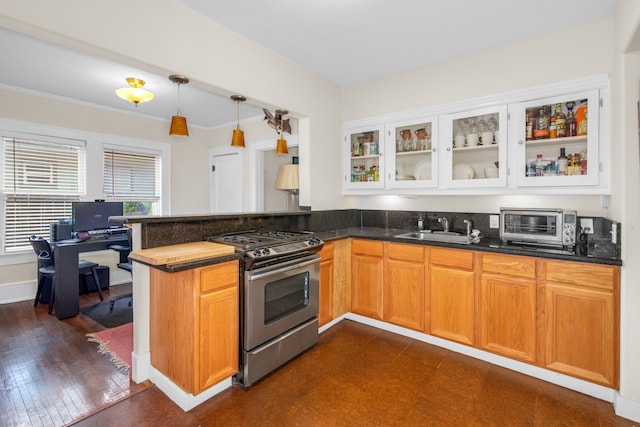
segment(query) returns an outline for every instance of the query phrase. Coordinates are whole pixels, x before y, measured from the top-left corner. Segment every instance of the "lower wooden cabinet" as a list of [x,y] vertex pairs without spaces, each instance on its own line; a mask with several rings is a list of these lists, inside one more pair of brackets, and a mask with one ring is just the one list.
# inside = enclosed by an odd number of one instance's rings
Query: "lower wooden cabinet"
[[535,258],[486,253],[481,255],[482,273],[480,287],[480,322],[479,347],[492,352],[515,359],[527,362],[536,362],[536,291],[537,287],[536,278],[536,262]]
[[210,266],[171,273],[152,268],[150,272],[150,338],[151,364],[185,391],[196,395],[237,372],[238,368],[239,334],[238,261],[232,261]]
[[387,249],[384,268],[386,280],[384,288],[383,300],[384,304],[383,319],[390,323],[424,332],[425,306],[425,248],[418,245],[391,243],[387,243]]
[[333,313],[333,319],[337,318],[351,311],[352,289],[352,241],[348,238],[337,240],[332,242],[334,246],[333,255]]
[[475,284],[474,261],[475,256],[473,251],[441,248],[429,248],[429,269],[430,315],[430,333],[436,336],[469,345],[475,345]]
[[546,261],[542,281],[545,291],[545,367],[570,375],[614,388],[618,388],[619,328],[619,267],[560,261]]
[[320,266],[319,289],[319,306],[318,323],[320,327],[333,320],[333,302],[334,270],[334,243],[325,243],[325,244],[320,252],[321,259]]
[[383,316],[383,283],[384,279],[383,268],[384,245],[382,241],[355,239],[352,242],[352,312],[376,319],[382,320]]

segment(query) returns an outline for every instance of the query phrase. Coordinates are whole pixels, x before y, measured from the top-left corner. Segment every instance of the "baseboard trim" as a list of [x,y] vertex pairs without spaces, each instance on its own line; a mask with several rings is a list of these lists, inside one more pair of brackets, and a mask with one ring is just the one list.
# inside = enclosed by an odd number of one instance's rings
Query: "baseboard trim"
[[0,285],[0,304],[7,304],[29,300],[34,300],[37,288],[35,280],[34,281],[26,282]]
[[163,374],[151,366],[150,369],[150,381],[156,385],[156,386],[185,412],[190,410],[230,387],[232,384],[232,378],[230,377],[220,382],[199,394],[194,396],[193,394],[184,391]]
[[542,368],[524,363],[471,347],[398,326],[352,313],[347,313],[344,318],[421,341],[459,353],[539,379],[609,402],[613,402],[616,390],[558,373]]
[[617,392],[613,403],[616,415],[636,422],[640,422],[640,401],[638,401],[624,397]]

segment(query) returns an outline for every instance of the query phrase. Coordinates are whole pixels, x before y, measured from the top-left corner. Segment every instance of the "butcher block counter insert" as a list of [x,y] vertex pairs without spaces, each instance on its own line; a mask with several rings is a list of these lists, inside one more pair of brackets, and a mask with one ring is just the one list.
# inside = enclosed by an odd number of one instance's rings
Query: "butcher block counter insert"
[[233,246],[210,242],[201,241],[146,249],[135,251],[130,254],[131,259],[153,267],[172,265],[181,265],[205,260],[214,259],[223,256],[234,255],[235,249]]

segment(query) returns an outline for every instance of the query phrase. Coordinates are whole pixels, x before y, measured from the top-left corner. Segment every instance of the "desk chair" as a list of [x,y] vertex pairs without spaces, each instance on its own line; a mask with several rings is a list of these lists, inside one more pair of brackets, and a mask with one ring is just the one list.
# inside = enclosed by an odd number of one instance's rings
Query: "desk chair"
[[[127,234],[129,242],[129,246],[119,245],[113,245],[109,246],[109,248],[119,253],[119,262],[116,267],[132,273],[132,264],[129,260],[128,257],[131,251],[131,229],[127,230]],[[110,298],[110,313],[114,308],[115,302],[121,299],[129,298],[128,306],[132,306],[132,293],[127,293]]]
[[[36,254],[38,261],[38,282],[36,295],[34,305],[36,307],[40,299],[44,287],[45,279],[51,279],[51,289],[49,303],[48,313],[52,315],[53,304],[55,297],[55,284],[54,279],[55,275],[54,258],[54,254],[48,241],[41,237],[31,236],[29,240]],[[79,260],[78,266],[80,276],[86,283],[87,275],[92,274],[101,301],[104,300],[97,271],[99,264],[84,260]]]

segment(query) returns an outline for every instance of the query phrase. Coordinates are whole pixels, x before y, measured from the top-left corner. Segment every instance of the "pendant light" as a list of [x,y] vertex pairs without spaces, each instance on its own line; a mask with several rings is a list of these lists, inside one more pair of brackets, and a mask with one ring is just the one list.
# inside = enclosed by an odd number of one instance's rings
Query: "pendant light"
[[129,87],[120,88],[115,91],[116,95],[122,99],[133,103],[137,106],[139,103],[146,102],[154,98],[154,94],[151,92],[143,88],[145,83],[143,80],[133,77],[127,77],[126,81]]
[[237,103],[237,124],[236,129],[233,130],[233,134],[232,139],[231,146],[240,147],[245,147],[244,136],[243,131],[239,129],[239,109],[240,103],[246,101],[246,97],[239,95],[234,95],[230,98]]
[[186,118],[180,115],[180,85],[189,83],[189,79],[183,76],[179,75],[170,75],[169,80],[178,85],[178,105],[177,114],[172,117],[171,123],[170,130],[169,134],[173,136],[185,137],[189,136]]
[[277,140],[276,153],[278,155],[284,155],[288,154],[287,142],[284,138],[284,120],[281,118],[289,112],[286,110],[279,109],[275,111],[275,115],[276,121],[279,125],[277,129],[279,132],[279,139]]

